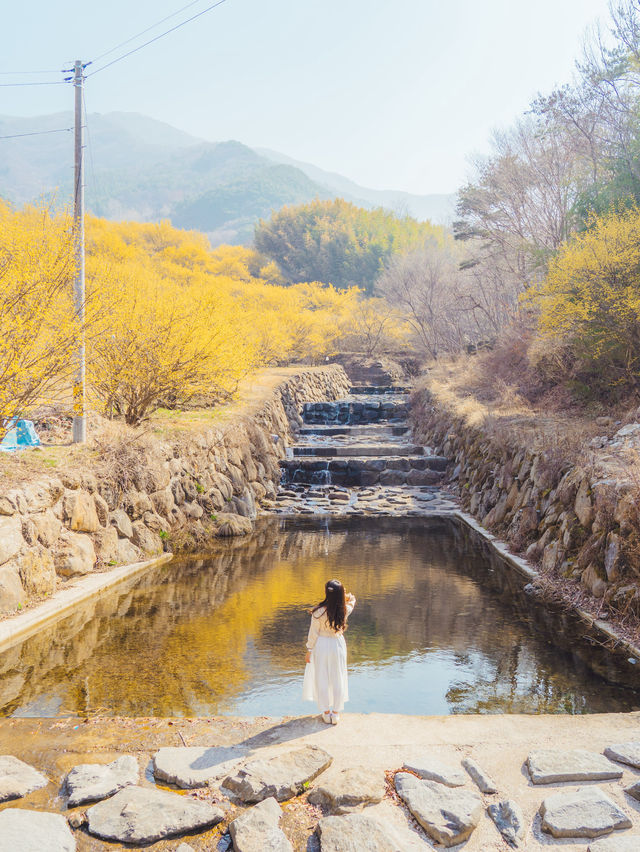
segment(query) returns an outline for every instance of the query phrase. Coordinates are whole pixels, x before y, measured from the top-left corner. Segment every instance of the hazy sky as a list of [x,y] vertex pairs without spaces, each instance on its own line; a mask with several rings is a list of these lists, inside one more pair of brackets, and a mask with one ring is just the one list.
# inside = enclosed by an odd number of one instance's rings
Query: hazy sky
[[[146,114],[211,141],[236,139],[250,145],[268,147],[342,174],[368,186],[424,193],[454,191],[469,171],[468,154],[484,151],[492,128],[505,125],[526,108],[533,96],[569,79],[586,28],[598,18],[607,19],[607,0],[398,0],[226,0],[219,8],[87,80],[86,100],[88,112],[132,111]],[[87,0],[83,3],[2,0],[0,72],[54,70],[77,58],[90,60],[185,5],[189,0]],[[0,87],[0,114],[30,116],[72,108],[73,96],[71,86]],[[202,0],[139,40],[147,39],[211,4],[215,0]],[[0,81],[57,79],[56,75],[11,77],[2,72]],[[134,42],[87,69],[88,73],[134,46]]]

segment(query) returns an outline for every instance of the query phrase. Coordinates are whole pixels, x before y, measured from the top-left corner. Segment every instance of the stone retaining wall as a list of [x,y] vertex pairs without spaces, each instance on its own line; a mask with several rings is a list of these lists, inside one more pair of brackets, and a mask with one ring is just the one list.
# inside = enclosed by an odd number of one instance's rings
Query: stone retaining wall
[[507,542],[513,551],[521,553],[546,571],[557,571],[566,578],[577,579],[596,598],[604,598],[619,608],[631,603],[640,604],[640,590],[635,568],[627,550],[630,542],[638,540],[638,509],[635,502],[636,486],[625,471],[624,452],[640,435],[640,424],[624,427],[611,439],[595,439],[588,467],[564,464],[557,452],[531,449],[525,436],[494,434],[488,430],[473,428],[451,413],[437,405],[426,389],[413,396],[412,420],[414,439],[429,443],[435,451],[451,459],[446,480],[465,510],[480,521],[484,527]]
[[250,531],[259,506],[275,496],[280,476],[279,463],[294,432],[302,423],[301,413],[304,402],[341,398],[348,393],[350,384],[342,367],[333,365],[318,369],[307,369],[280,384],[254,416],[244,416],[223,427],[162,440],[149,437],[122,436],[120,445],[97,457],[93,466],[42,477],[0,493],[0,614],[10,613],[37,599],[51,595],[62,580],[109,566],[137,562],[178,546],[202,546],[211,535],[235,535]]

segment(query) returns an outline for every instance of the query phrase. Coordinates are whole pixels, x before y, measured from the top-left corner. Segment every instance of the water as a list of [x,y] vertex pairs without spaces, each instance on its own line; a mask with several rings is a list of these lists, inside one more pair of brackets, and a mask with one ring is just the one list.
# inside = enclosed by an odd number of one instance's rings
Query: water
[[[359,598],[347,632],[351,698],[347,711],[425,714],[520,712],[580,713],[640,709],[640,692],[615,682],[635,680],[636,670],[580,638],[574,620],[533,603],[501,564],[491,560],[486,545],[456,521],[444,519],[354,519],[263,521],[251,539],[216,543],[210,554],[161,566],[76,609],[72,615],[0,655],[0,716],[116,715],[133,716],[294,715],[316,711],[300,698],[309,607],[321,598],[325,580],[336,575]],[[581,660],[594,659],[602,675],[595,674]]]

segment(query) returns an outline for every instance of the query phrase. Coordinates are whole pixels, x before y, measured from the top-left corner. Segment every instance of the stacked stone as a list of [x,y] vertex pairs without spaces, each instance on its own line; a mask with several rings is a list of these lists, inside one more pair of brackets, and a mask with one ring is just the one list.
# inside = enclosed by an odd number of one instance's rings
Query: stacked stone
[[533,562],[540,563],[545,571],[559,570],[565,577],[578,579],[587,590],[597,598],[607,597],[620,605],[638,593],[637,584],[626,576],[622,543],[632,528],[638,513],[633,494],[637,489],[622,458],[616,458],[616,452],[624,453],[640,435],[640,423],[621,428],[612,439],[592,447],[594,465],[588,469],[559,463],[545,451],[517,444],[515,438],[499,437],[468,425],[433,403],[427,390],[421,392],[415,399],[413,422],[415,436],[428,442],[450,460],[448,480],[463,508]]
[[321,369],[305,370],[281,383],[255,416],[195,435],[183,434],[174,440],[148,439],[140,444],[140,456],[127,475],[127,486],[115,485],[111,472],[98,467],[66,471],[57,476],[47,476],[0,493],[0,615],[15,611],[32,601],[52,594],[62,580],[90,573],[105,566],[134,563],[159,556],[176,529],[186,531],[185,543],[203,541],[210,535],[238,535],[251,531],[258,504],[275,498],[280,475],[279,465],[293,430],[301,423],[300,413],[305,402],[344,396],[350,385],[343,368],[333,365]]

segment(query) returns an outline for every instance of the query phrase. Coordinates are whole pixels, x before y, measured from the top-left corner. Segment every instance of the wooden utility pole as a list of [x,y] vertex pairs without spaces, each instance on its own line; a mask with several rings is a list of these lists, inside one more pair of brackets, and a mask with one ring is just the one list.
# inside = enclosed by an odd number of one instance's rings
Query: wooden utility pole
[[78,343],[76,355],[77,359],[73,390],[73,443],[82,443],[86,442],[85,385],[85,257],[84,222],[84,134],[83,97],[84,67],[82,61],[78,60],[74,62],[75,112],[74,201],[74,225],[75,273],[74,291],[76,316],[79,324]]

